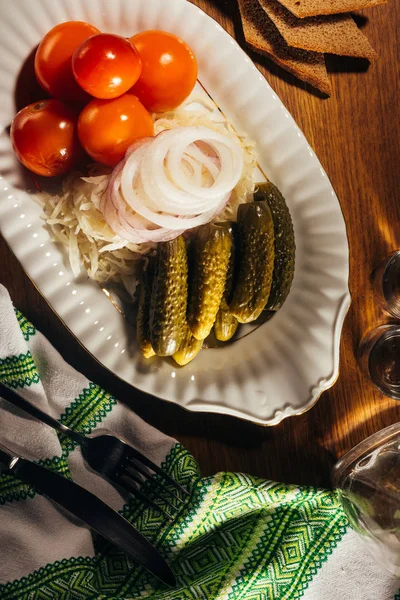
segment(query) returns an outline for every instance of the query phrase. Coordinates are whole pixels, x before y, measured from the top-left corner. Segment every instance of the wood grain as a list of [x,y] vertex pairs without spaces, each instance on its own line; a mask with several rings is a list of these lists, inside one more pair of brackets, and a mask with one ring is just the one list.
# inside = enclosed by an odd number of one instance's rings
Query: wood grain
[[[400,72],[398,26],[400,22],[400,4],[395,0],[386,4],[364,12],[358,19],[380,58],[371,65],[352,59],[329,57],[328,62],[333,91],[331,99],[322,99],[306,85],[296,80],[269,61],[250,52],[251,57],[297,121],[327,172],[340,200],[347,226],[351,256],[350,284],[353,301],[345,323],[342,339],[340,376],[335,386],[324,394],[315,407],[303,415],[288,419],[276,427],[265,428],[224,416],[191,413],[136,391],[100,367],[65,329],[24,273],[4,241],[0,238],[0,280],[8,289],[15,303],[36,325],[71,364],[128,404],[152,424],[181,441],[198,459],[203,475],[222,470],[245,471],[261,477],[303,484],[329,485],[331,467],[337,458],[368,435],[400,419],[400,404],[383,396],[360,374],[356,354],[361,335],[386,320],[374,301],[370,281],[371,271],[388,253],[400,247],[400,120],[398,114]],[[235,0],[192,0],[215,19],[243,45],[243,38]]]

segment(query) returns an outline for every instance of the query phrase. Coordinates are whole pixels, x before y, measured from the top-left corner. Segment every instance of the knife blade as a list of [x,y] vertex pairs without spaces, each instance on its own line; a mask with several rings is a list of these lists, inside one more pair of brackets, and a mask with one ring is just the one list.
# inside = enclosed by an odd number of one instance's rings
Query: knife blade
[[146,569],[163,582],[170,586],[174,586],[176,582],[175,577],[167,563],[155,547],[128,521],[96,496],[74,482],[38,464],[13,454],[5,447],[0,445],[0,463],[6,466],[8,472],[12,473],[67,510],[95,531],[122,549]]

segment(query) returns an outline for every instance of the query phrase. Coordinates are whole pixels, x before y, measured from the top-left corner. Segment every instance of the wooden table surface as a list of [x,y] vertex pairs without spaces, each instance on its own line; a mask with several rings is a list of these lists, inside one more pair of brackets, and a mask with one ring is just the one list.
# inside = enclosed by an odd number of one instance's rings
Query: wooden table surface
[[[182,442],[196,456],[204,475],[221,470],[243,471],[265,478],[303,484],[329,485],[331,467],[337,458],[368,435],[400,420],[400,403],[384,397],[360,373],[356,353],[360,338],[371,328],[388,320],[375,304],[370,283],[370,273],[381,259],[400,246],[400,124],[399,111],[400,89],[400,46],[399,42],[400,4],[397,0],[389,0],[388,4],[364,12],[363,28],[380,58],[368,67],[363,61],[330,57],[328,63],[333,92],[331,99],[323,99],[268,60],[251,53],[251,57],[292,114],[322,163],[338,195],[347,225],[350,247],[350,282],[352,305],[345,322],[341,343],[340,376],[334,387],[324,393],[316,405],[304,415],[287,419],[278,426],[265,428],[226,416],[193,413],[138,392],[112,375],[87,354],[61,323],[24,273],[17,260],[0,236],[0,280],[9,290],[15,304],[57,348],[68,362],[128,404],[149,422]],[[191,0],[215,19],[243,45],[243,37],[235,0]]]

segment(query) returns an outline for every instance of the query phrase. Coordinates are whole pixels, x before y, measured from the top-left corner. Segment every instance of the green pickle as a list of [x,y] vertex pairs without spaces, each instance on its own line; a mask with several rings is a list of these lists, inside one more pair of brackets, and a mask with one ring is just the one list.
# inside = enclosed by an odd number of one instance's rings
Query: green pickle
[[149,358],[155,355],[155,353],[150,340],[150,303],[152,286],[154,274],[154,259],[153,257],[148,260],[147,268],[142,271],[140,282],[140,293],[137,320],[137,339],[140,350],[145,358]]
[[293,226],[291,216],[285,200],[278,188],[271,182],[256,183],[256,191],[254,195],[254,201],[266,201],[270,208],[274,225],[275,245],[275,254],[273,274],[270,295],[265,309],[275,311],[282,306],[288,295],[293,281],[295,264],[295,240]]
[[265,307],[269,298],[271,286],[275,252],[274,245],[274,226],[271,211],[266,201],[241,204],[238,210],[238,270],[237,281],[233,291],[233,296],[229,306],[231,313],[241,323],[249,323],[257,319]]
[[187,364],[193,360],[197,355],[200,351],[203,345],[203,340],[198,340],[192,335],[191,331],[187,325],[185,335],[180,347],[178,351],[173,354],[173,358],[178,365],[183,366]]
[[204,340],[211,331],[219,309],[224,291],[230,257],[233,243],[231,231],[226,226],[215,224],[208,224],[201,227],[197,232],[192,244],[192,257],[193,269],[188,311],[187,322],[194,337],[198,340]]
[[[235,334],[239,324],[236,318],[232,314],[229,309],[229,303],[231,299],[233,288],[233,284],[235,260],[235,246],[233,243],[229,261],[227,274],[224,291],[219,309],[214,324],[214,333],[217,340],[222,341],[229,341]],[[233,235],[233,231],[234,223],[226,223],[225,226],[227,226]]]
[[184,239],[182,235],[171,241],[158,243],[154,278],[152,288],[150,308],[150,342],[157,356],[171,356],[178,351],[186,333],[186,316],[188,293],[188,264],[186,247]]

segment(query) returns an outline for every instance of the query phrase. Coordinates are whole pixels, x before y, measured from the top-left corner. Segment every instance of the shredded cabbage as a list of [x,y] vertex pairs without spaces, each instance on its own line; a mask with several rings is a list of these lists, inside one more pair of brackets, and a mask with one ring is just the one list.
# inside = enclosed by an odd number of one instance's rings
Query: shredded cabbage
[[[114,281],[122,283],[129,293],[133,295],[144,257],[156,247],[155,243],[132,244],[122,239],[112,231],[104,219],[99,207],[101,198],[106,190],[111,172],[109,168],[97,164],[89,167],[89,171],[86,176],[77,171],[64,178],[59,194],[42,193],[35,198],[43,208],[45,221],[50,229],[54,240],[61,243],[67,250],[69,260],[74,276],[79,276],[82,264],[89,277],[101,283]],[[224,211],[218,215],[218,220],[235,220],[238,206],[247,200],[249,194],[254,191],[253,170],[256,165],[256,160],[253,143],[244,136],[238,134],[220,112],[215,110],[215,105],[203,98],[195,99],[191,97],[190,103],[173,111],[154,116],[155,133],[178,126],[203,125],[239,140],[244,150],[244,167],[241,179],[233,191],[230,199]]]
[[132,244],[123,240],[110,229],[99,209],[100,200],[107,187],[110,171],[97,165],[89,168],[89,177],[85,177],[79,172],[72,173],[64,179],[61,190],[57,195],[44,193],[36,198],[43,208],[46,222],[51,231],[53,239],[66,247],[69,260],[74,276],[79,276],[82,264],[90,277],[102,283],[109,281],[120,281],[131,293],[132,287],[126,276],[137,277],[142,257],[155,247],[155,243]]

